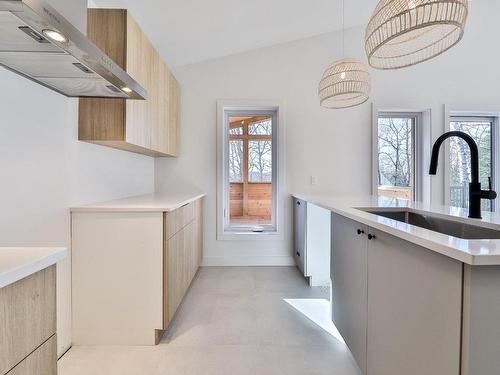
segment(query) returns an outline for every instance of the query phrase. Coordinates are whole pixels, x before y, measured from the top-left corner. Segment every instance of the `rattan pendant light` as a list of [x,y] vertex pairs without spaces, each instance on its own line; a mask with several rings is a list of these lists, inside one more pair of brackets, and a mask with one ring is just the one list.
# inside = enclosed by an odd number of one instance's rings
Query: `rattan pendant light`
[[468,13],[468,0],[380,0],[366,28],[365,47],[369,63],[373,67],[379,69],[398,69],[418,64],[441,54],[456,45],[462,38]]
[[[368,100],[371,88],[371,79],[366,65],[359,60],[354,58],[344,58],[330,65],[324,72],[319,84],[318,93],[320,101],[320,105],[326,108],[337,109],[352,107],[362,104]],[[342,1],[342,54],[345,55],[345,41],[344,34],[345,24],[344,17],[345,13],[344,8],[344,0]]]

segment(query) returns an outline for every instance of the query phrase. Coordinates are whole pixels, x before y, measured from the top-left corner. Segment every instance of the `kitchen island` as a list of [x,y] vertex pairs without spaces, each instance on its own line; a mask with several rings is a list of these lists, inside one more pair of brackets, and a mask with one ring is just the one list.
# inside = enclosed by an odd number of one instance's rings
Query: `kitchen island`
[[391,198],[366,197],[352,199],[313,194],[293,194],[298,198],[331,211],[331,251],[332,317],[363,373],[369,375],[423,374],[432,375],[496,375],[500,366],[500,326],[497,321],[500,314],[500,215],[484,212],[482,220],[467,219],[467,210],[451,207],[430,205]]

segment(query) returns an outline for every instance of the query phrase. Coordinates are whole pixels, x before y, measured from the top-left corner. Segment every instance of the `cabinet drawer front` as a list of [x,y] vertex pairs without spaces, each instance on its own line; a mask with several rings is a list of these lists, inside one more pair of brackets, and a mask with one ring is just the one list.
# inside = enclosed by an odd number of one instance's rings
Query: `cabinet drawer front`
[[171,238],[173,236],[183,228],[194,220],[195,216],[195,210],[196,202],[192,202],[166,214],[167,238]]
[[0,347],[2,352],[0,356],[0,374],[4,374],[26,357],[56,332],[56,267],[52,266],[6,287],[0,289]]
[[57,362],[56,335],[54,335],[37,349],[15,367],[7,375],[57,375]]

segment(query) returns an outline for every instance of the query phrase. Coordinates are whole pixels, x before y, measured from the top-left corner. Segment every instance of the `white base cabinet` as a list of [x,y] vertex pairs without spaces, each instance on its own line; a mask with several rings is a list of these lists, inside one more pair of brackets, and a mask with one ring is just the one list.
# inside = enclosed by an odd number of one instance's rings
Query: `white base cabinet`
[[332,289],[332,317],[363,373],[369,375],[460,375],[462,294],[462,263],[382,232],[372,229],[332,212],[332,265],[331,269]]
[[167,329],[195,275],[202,260],[202,200],[198,199],[173,211],[140,212],[135,209],[128,211],[77,211],[72,213],[72,278],[73,345],[153,345],[158,343],[163,331]]
[[304,276],[307,277],[311,286],[330,286],[329,257],[330,259],[330,212],[327,210],[299,199],[293,198],[294,214],[294,256],[297,266]]

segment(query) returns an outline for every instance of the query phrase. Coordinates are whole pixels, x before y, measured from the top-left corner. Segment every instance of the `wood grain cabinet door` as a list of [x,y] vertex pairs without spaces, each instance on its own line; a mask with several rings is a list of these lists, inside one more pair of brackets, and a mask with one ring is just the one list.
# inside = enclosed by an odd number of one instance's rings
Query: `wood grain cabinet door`
[[168,264],[167,277],[168,299],[168,312],[169,322],[171,321],[183,297],[183,273],[185,261],[184,242],[184,234],[181,230],[168,240]]
[[88,10],[88,38],[108,55],[147,91],[147,100],[132,100],[104,98],[81,98],[79,109],[79,140],[90,142],[153,156],[178,156],[180,100],[180,85],[153,45],[126,9],[98,9]]
[[201,263],[203,246],[202,219],[202,200],[200,199],[195,202],[190,203],[170,212],[164,214],[164,220],[165,243],[164,256],[164,319],[163,328],[167,329],[168,325],[174,316],[192,282]]
[[9,372],[8,375],[57,375],[57,364],[56,341],[56,336],[54,335]]
[[56,333],[56,267],[52,266],[6,287],[0,289],[0,374],[6,373],[48,339]]
[[369,241],[368,250],[368,306],[367,375],[458,375],[460,370],[461,311],[462,291],[462,263],[396,237],[377,230],[369,229],[376,237]]
[[196,203],[196,225],[195,244],[197,251],[197,256],[196,271],[201,266],[203,259],[203,199],[199,199]]
[[195,268],[196,267],[195,263],[197,257],[195,251],[195,224],[196,223],[192,222],[183,229],[184,240],[183,241],[183,250],[185,254],[184,259],[182,294],[184,296],[188,289],[194,276]]
[[340,332],[362,371],[366,374],[367,314],[367,241],[366,236],[367,228],[363,225],[339,215],[332,213],[331,230],[331,244],[332,248],[331,259],[332,303],[332,319]]

